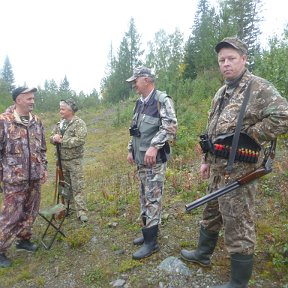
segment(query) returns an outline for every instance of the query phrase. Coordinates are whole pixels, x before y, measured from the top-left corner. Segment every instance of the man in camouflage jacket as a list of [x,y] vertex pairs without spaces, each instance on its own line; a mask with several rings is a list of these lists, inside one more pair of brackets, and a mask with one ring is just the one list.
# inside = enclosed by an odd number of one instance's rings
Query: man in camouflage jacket
[[34,105],[34,93],[38,90],[34,88],[19,87],[13,91],[12,96],[15,104],[7,109],[6,112],[0,115],[0,184],[2,181],[3,191],[3,209],[0,215],[0,267],[7,267],[11,265],[11,261],[5,254],[7,250],[15,239],[18,238],[16,246],[17,250],[25,250],[31,252],[36,251],[37,246],[29,241],[32,235],[32,226],[38,213],[40,204],[40,185],[46,181],[47,175],[46,146],[44,128],[40,119],[35,115],[31,115]]
[[77,217],[81,222],[88,222],[87,210],[84,192],[84,180],[83,163],[85,139],[87,135],[87,128],[85,122],[74,114],[78,111],[78,107],[73,99],[60,100],[60,113],[62,120],[57,124],[53,130],[50,138],[50,142],[55,145],[60,144],[61,157],[60,155],[64,179],[67,184],[64,188],[64,197],[69,201],[73,199],[75,205]]
[[[262,155],[264,146],[279,135],[287,133],[288,129],[288,105],[286,99],[281,96],[271,83],[259,77],[252,75],[245,67],[247,59],[247,45],[236,37],[228,37],[216,45],[215,49],[217,53],[220,70],[225,79],[225,85],[219,89],[213,100],[208,119],[207,132],[209,138],[213,144],[218,135],[234,133],[239,113],[248,84],[250,83],[251,92],[244,116],[241,131],[246,133],[258,144],[262,146]],[[206,266],[210,265],[210,259],[216,245],[220,229],[224,224],[224,239],[226,247],[231,256],[231,275],[229,283],[217,287],[246,287],[251,276],[253,263],[253,255],[256,243],[254,201],[257,191],[257,183],[254,181],[215,200],[210,201],[204,209],[200,232],[200,236],[197,249],[192,251],[182,250],[180,255],[186,260]],[[226,169],[228,160],[209,153],[204,155],[200,170],[203,179],[209,179],[208,192],[210,193],[224,186]],[[253,163],[235,162],[230,177],[232,181],[255,169],[257,164]]]
[[162,199],[167,159],[169,158],[170,150],[168,141],[174,139],[177,128],[177,121],[173,103],[171,98],[164,92],[156,90],[154,82],[155,77],[149,68],[143,67],[135,68],[134,75],[125,81],[132,82],[132,86],[140,97],[136,103],[133,117],[130,129],[131,140],[128,145],[128,155],[127,159],[130,164],[137,164],[138,173],[140,180],[140,196],[141,216],[144,226],[142,230],[143,237],[138,238],[133,241],[135,245],[145,244],[133,254],[133,259],[141,259],[149,256],[153,253],[158,251],[159,247],[157,241],[158,226],[161,222]]

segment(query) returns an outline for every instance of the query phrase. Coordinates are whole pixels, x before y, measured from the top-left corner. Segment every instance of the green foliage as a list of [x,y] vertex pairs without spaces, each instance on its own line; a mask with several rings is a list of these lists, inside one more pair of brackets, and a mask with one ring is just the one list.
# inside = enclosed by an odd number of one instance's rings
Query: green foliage
[[196,79],[197,75],[204,72],[205,70],[209,70],[217,65],[215,54],[213,52],[213,48],[219,39],[219,17],[216,16],[215,8],[210,8],[209,4],[207,0],[199,0],[197,10],[195,16],[194,23],[191,34],[185,46],[185,52],[183,64],[183,79]]
[[66,75],[65,76],[63,80],[62,80],[59,87],[59,91],[62,92],[69,92],[70,90],[70,85]]
[[255,56],[259,50],[260,44],[258,38],[259,38],[260,30],[259,25],[262,20],[261,16],[262,8],[262,0],[246,0],[240,1],[230,0],[220,1],[220,29],[219,29],[221,37],[217,39],[219,40],[228,36],[236,36],[243,40],[248,45],[249,59],[248,67],[251,71],[255,66]]
[[[108,287],[111,281],[121,278],[123,274],[128,275],[127,286],[139,287],[139,281],[148,287],[155,287],[160,283],[157,275],[150,278],[151,284],[147,286],[142,275],[152,274],[159,263],[159,259],[178,252],[180,248],[193,248],[192,244],[197,242],[198,232],[194,233],[200,219],[201,209],[188,214],[184,212],[184,204],[203,196],[207,187],[207,182],[202,182],[198,174],[200,156],[197,152],[197,137],[191,136],[189,128],[196,134],[205,126],[211,97],[203,93],[203,84],[209,80],[198,77],[198,85],[194,81],[188,85],[187,91],[201,90],[195,98],[189,92],[183,97],[177,98],[179,106],[178,115],[181,120],[179,127],[180,131],[181,144],[176,140],[172,147],[173,155],[168,164],[165,185],[165,199],[163,206],[165,213],[169,214],[169,219],[164,218],[161,226],[162,236],[160,240],[162,244],[160,253],[144,261],[135,261],[131,259],[132,247],[130,242],[140,231],[140,226],[136,219],[139,215],[138,181],[135,167],[127,164],[128,121],[115,126],[113,120],[117,118],[117,110],[115,105],[101,104],[94,109],[79,111],[81,117],[88,125],[88,134],[84,162],[87,202],[89,209],[89,224],[82,228],[73,214],[65,221],[63,228],[68,239],[64,238],[54,244],[53,249],[46,251],[42,249],[28,259],[24,256],[13,257],[13,267],[0,270],[1,284],[5,283],[5,287],[27,287],[40,287],[48,283],[55,265],[59,268],[59,279],[70,280],[72,273],[79,287]],[[260,216],[257,221],[258,250],[256,256],[261,264],[255,265],[254,275],[261,277],[268,281],[277,277],[277,283],[284,282],[287,252],[287,228],[283,229],[282,223],[285,223],[286,217],[284,209],[286,202],[280,203],[278,194],[269,196],[262,189],[258,199],[261,206],[257,212]],[[41,207],[52,203],[54,189],[53,175],[55,164],[53,145],[48,144],[48,153],[50,180],[42,186]],[[47,133],[59,117],[56,112],[46,112],[42,116]],[[37,218],[33,230],[33,237],[40,239],[44,229],[42,219]],[[134,100],[130,99],[119,104],[119,116],[129,114],[127,106],[134,106]],[[266,184],[273,185],[271,189],[275,191],[280,181],[271,177]],[[188,118],[189,108],[191,114],[198,113],[198,118]],[[225,262],[225,267],[216,265],[226,272],[230,265]],[[19,281],[9,275],[22,275]],[[119,250],[130,251],[123,254],[115,253]],[[15,247],[11,247],[10,253],[14,256]],[[266,258],[262,259],[262,251],[265,251]],[[21,274],[22,268],[30,272]],[[151,269],[147,272],[148,261]],[[90,241],[93,237],[98,241]],[[185,147],[185,140],[189,144]],[[185,106],[190,107],[185,111]],[[182,148],[187,147],[187,152]],[[202,117],[199,111],[203,111]]]
[[65,240],[71,248],[76,249],[74,248],[78,248],[88,243],[91,238],[92,234],[92,232],[89,226],[82,227],[76,230],[70,231]]
[[113,120],[113,126],[115,126],[116,127],[130,122],[133,112],[133,108],[135,105],[135,98],[132,98],[125,102],[120,102],[116,104],[116,116]]
[[[47,137],[58,119],[59,100],[73,96],[80,108],[79,116],[87,121],[89,132],[87,139],[85,165],[85,174],[88,209],[100,229],[97,237],[102,241],[112,240],[111,252],[127,246],[127,234],[140,228],[134,223],[139,214],[138,193],[138,180],[134,169],[127,165],[127,144],[129,140],[128,129],[136,97],[132,96],[131,87],[124,81],[131,75],[133,68],[143,63],[156,68],[157,78],[156,85],[158,89],[166,91],[174,101],[179,125],[176,142],[172,144],[172,157],[169,161],[165,185],[165,196],[164,209],[170,212],[172,208],[176,220],[181,219],[183,225],[191,226],[191,215],[183,215],[183,202],[192,201],[204,195],[208,183],[200,180],[198,173],[200,154],[197,137],[205,130],[211,99],[223,82],[218,70],[216,57],[213,46],[223,37],[237,34],[249,42],[250,47],[257,49],[257,43],[255,39],[256,26],[250,27],[249,23],[257,19],[259,1],[221,1],[219,13],[208,6],[208,1],[200,1],[192,32],[186,44],[183,40],[183,35],[178,31],[170,35],[162,30],[156,33],[153,41],[149,43],[145,59],[142,61],[142,52],[140,48],[140,39],[132,19],[115,57],[111,51],[110,70],[103,81],[101,98],[95,89],[89,96],[82,92],[78,94],[70,90],[68,79],[58,85],[54,80],[46,81],[43,89],[39,87],[39,91],[36,95],[36,110],[44,121]],[[285,221],[286,198],[279,193],[279,180],[275,185],[272,178],[265,178],[260,185],[262,210],[267,205],[267,209],[258,220],[257,231],[261,251],[268,251],[269,259],[264,261],[264,271],[260,272],[262,277],[283,279],[287,265],[287,225],[279,228]],[[271,81],[282,94],[287,97],[288,93],[287,31],[281,38],[273,37],[269,43],[269,47],[259,53],[253,65],[253,73]],[[101,260],[101,267],[96,266],[91,270],[85,271],[84,282],[91,287],[109,287],[109,272],[104,267],[113,267],[115,273],[128,273],[132,271],[135,282],[139,282],[138,275],[133,270],[141,269],[144,262],[132,261],[130,255],[124,255],[121,260],[105,250],[105,259],[93,259],[90,264]],[[85,249],[91,242],[92,233],[97,233],[89,226],[75,228],[74,220],[68,220],[64,228],[72,227],[64,240],[56,244],[59,248],[53,250],[58,259],[66,258],[68,254],[83,255]],[[13,285],[19,280],[24,282],[34,275],[36,267],[30,267],[22,273],[18,268],[24,264],[16,261],[6,272],[0,270],[1,281],[8,287]],[[1,112],[13,103],[7,83],[0,78]],[[55,183],[51,180],[42,187],[42,206],[52,202],[51,188]],[[53,147],[48,143],[49,174],[53,177],[55,160]],[[114,231],[116,240],[104,229],[112,221],[120,223]],[[44,279],[38,276],[31,285],[43,287]],[[287,181],[287,163],[282,170],[281,181]],[[190,237],[188,241],[180,239],[180,247],[191,247]],[[283,143],[277,147],[284,151],[287,147],[287,138],[283,137]],[[43,226],[36,223],[34,231],[39,236]],[[73,253],[67,253],[67,249],[62,249],[65,242],[73,249]],[[10,280],[9,272],[16,272],[19,278]],[[41,266],[43,258],[30,260]],[[174,228],[179,238],[181,226]],[[174,231],[169,230],[169,237],[173,238]],[[164,232],[169,224],[168,220],[163,227]],[[278,222],[275,226],[275,215]],[[171,248],[175,244],[171,241]]]
[[288,98],[288,69],[287,71],[288,63],[288,57],[287,59],[288,51],[288,23],[286,29],[281,37],[275,36],[270,39],[268,48],[263,50],[263,52],[256,57],[256,65],[254,73],[272,82],[278,90],[280,94]]
[[127,272],[135,268],[143,265],[144,264],[138,261],[132,260],[125,260],[127,261],[122,261],[119,266],[118,268],[118,272],[122,273]]
[[286,223],[287,224],[283,224],[283,228],[278,232],[280,234],[276,236],[279,237],[280,243],[279,242],[276,246],[275,244],[275,250],[277,250],[276,254],[279,255],[279,260],[276,259],[276,257],[273,257],[273,262],[275,262],[275,266],[278,268],[282,268],[281,266],[283,263],[284,267],[288,264],[288,224]]
[[85,277],[85,283],[90,285],[93,284],[93,287],[103,287],[103,282],[105,279],[105,274],[102,268],[97,266],[96,265]]
[[[270,228],[270,233],[266,233],[266,239],[269,243],[269,249],[268,247],[269,254],[271,268],[266,270],[268,270],[276,276],[277,275],[284,275],[284,279],[283,280],[287,282],[288,280],[288,276],[286,272],[285,274],[285,270],[287,273],[288,257],[288,237],[287,239],[288,231],[288,224],[284,224],[283,226],[283,230],[279,231],[271,229]],[[271,275],[266,275],[269,276]]]
[[140,37],[137,32],[133,18],[131,18],[128,31],[123,38],[120,44],[119,50],[117,54],[117,58],[111,57],[110,70],[108,75],[103,79],[101,87],[102,95],[104,101],[116,103],[120,101],[128,98],[131,91],[131,85],[126,82],[126,79],[130,77],[135,67],[141,65],[140,56],[144,53],[140,49]]
[[14,83],[15,79],[14,78],[14,74],[12,69],[12,65],[11,64],[8,56],[6,56],[3,67],[2,71],[1,76],[0,78],[3,79],[4,83],[5,81],[8,87],[8,91],[11,92],[15,87]]
[[197,154],[194,147],[199,140],[199,135],[203,133],[205,130],[209,110],[212,98],[221,83],[213,70],[199,75],[194,81],[188,80],[184,81],[181,86],[180,84],[172,97],[174,100],[179,127],[177,133],[177,145],[173,150],[176,155],[189,155],[190,157]]
[[157,80],[157,85],[159,89],[165,91],[169,94],[173,93],[173,91],[177,89],[180,79],[181,75],[179,69],[182,61],[183,55],[183,35],[180,31],[176,29],[174,33],[167,35],[165,31],[161,30],[155,34],[154,40],[148,43],[148,50],[146,58],[146,66],[151,67],[155,69]]
[[2,79],[0,79],[0,96],[1,100],[0,105],[0,113],[4,112],[7,108],[8,107],[14,103],[12,99],[11,93],[10,93],[9,89],[10,89],[8,84]]

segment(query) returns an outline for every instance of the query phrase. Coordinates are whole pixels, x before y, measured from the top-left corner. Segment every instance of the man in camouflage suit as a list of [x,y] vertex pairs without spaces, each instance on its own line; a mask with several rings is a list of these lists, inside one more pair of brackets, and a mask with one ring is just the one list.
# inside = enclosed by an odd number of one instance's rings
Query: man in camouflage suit
[[165,177],[166,165],[167,160],[170,154],[170,150],[168,141],[174,139],[177,128],[177,121],[172,100],[166,93],[156,90],[154,82],[155,78],[150,69],[145,67],[140,67],[135,69],[133,75],[125,81],[130,83],[140,97],[136,103],[130,129],[130,134],[132,137],[128,145],[128,155],[127,159],[130,164],[136,164],[140,181],[140,196],[141,216],[143,224],[142,232],[143,236],[134,240],[134,245],[139,245],[143,244],[141,248],[133,254],[133,259],[141,259],[149,256],[153,253],[158,251],[159,247],[157,241],[158,226],[161,222],[161,217],[163,186]]
[[12,244],[15,239],[18,238],[16,245],[17,250],[24,250],[29,252],[33,252],[37,250],[37,245],[30,242],[32,234],[32,227],[38,213],[40,204],[40,187],[47,179],[46,146],[44,128],[40,119],[35,115],[30,114],[34,107],[34,93],[38,90],[35,88],[19,87],[12,92],[13,101],[15,101],[15,105],[9,107],[6,112],[0,115],[0,185],[2,181],[3,193],[3,208],[0,217],[0,267],[10,267],[11,261],[5,254],[7,250]]
[[60,113],[62,120],[57,124],[53,130],[50,138],[50,142],[55,145],[60,144],[61,157],[60,155],[64,179],[66,183],[64,190],[64,197],[70,200],[73,198],[78,219],[82,222],[88,222],[86,203],[84,193],[84,180],[83,163],[85,139],[87,135],[87,128],[85,122],[74,114],[78,111],[78,107],[73,99],[60,100]]
[[[212,143],[217,135],[234,133],[239,113],[248,84],[250,83],[251,91],[249,100],[245,112],[241,131],[245,132],[261,145],[263,150],[263,146],[281,134],[288,133],[288,105],[286,99],[281,96],[271,83],[259,77],[252,75],[245,67],[247,59],[247,45],[236,37],[229,37],[224,39],[216,45],[215,49],[217,53],[220,70],[225,79],[225,85],[219,89],[213,100],[208,120],[207,133]],[[253,255],[256,243],[254,211],[254,201],[257,191],[256,180],[214,200],[210,201],[204,209],[200,232],[200,236],[197,249],[192,251],[182,250],[180,255],[186,260],[206,266],[210,266],[210,259],[216,245],[220,228],[224,224],[224,241],[231,258],[231,271],[230,282],[223,285],[212,287],[246,287],[251,276],[253,263]],[[200,170],[203,179],[209,178],[208,192],[210,193],[224,186],[227,163],[227,159],[217,157],[208,152],[203,158]],[[253,163],[235,162],[230,177],[231,181],[255,169],[257,164]]]

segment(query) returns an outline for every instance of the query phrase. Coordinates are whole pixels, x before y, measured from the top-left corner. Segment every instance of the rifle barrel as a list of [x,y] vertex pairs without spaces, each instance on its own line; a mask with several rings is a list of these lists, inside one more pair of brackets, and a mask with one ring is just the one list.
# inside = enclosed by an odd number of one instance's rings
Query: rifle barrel
[[185,206],[187,212],[200,206],[208,202],[225,194],[229,192],[234,190],[240,186],[239,182],[236,180],[230,184],[223,187],[215,191],[196,200],[186,205]]

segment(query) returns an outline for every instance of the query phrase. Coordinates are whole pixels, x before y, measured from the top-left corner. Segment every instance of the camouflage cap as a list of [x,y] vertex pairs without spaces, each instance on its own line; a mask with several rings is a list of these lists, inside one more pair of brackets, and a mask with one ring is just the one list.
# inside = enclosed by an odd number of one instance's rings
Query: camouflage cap
[[60,106],[62,101],[63,102],[69,106],[73,112],[77,112],[78,110],[78,108],[74,100],[70,98],[69,99],[65,99],[60,101]]
[[248,48],[246,44],[238,38],[236,37],[229,37],[225,38],[215,46],[215,50],[218,54],[223,47],[231,47],[231,45],[234,49],[238,50],[247,55],[248,51]]
[[25,94],[31,92],[37,92],[37,88],[31,88],[23,87],[19,87],[15,89],[12,92],[12,97],[14,101],[16,100],[17,96],[19,96],[21,94]]
[[151,69],[143,66],[135,68],[132,76],[125,81],[130,82],[131,82],[135,80],[139,77],[149,77],[154,79],[155,77],[156,76],[152,73]]

